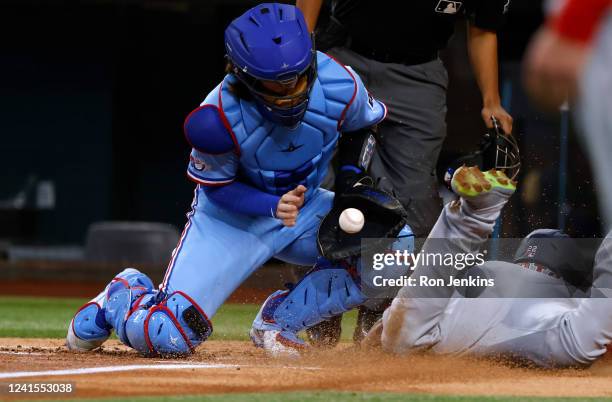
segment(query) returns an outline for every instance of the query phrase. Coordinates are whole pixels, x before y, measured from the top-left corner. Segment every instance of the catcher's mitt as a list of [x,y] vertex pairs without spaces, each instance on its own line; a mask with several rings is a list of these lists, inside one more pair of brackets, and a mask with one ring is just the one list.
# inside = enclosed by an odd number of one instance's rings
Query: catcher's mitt
[[[336,194],[333,207],[321,222],[318,232],[318,247],[321,255],[330,260],[339,260],[354,256],[359,256],[363,252],[377,252],[377,250],[383,250],[393,243],[401,230],[406,224],[407,214],[400,202],[390,194],[366,185],[358,185],[341,194]],[[355,208],[360,210],[366,219],[361,232],[351,234],[344,232],[339,226],[339,215],[347,208]],[[361,240],[365,238],[370,239],[362,246]]]

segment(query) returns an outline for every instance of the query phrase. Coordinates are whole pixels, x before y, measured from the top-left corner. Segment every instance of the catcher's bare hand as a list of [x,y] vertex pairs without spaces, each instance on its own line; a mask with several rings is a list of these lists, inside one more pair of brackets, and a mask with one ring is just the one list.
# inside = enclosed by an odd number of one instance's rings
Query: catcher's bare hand
[[276,215],[277,218],[282,220],[284,225],[290,227],[295,225],[300,208],[303,206],[305,192],[307,191],[306,187],[302,185],[298,185],[296,188],[284,194],[279,201],[277,206]]

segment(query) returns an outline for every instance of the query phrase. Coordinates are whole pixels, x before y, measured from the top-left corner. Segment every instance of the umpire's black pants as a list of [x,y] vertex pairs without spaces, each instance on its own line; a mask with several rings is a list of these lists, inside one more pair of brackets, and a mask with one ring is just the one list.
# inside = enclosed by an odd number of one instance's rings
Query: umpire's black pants
[[383,188],[392,189],[409,213],[409,224],[417,237],[426,237],[435,223],[442,209],[442,201],[438,194],[437,181],[435,170],[438,158],[446,133],[446,94],[448,83],[447,72],[440,59],[417,65],[408,65],[389,63],[383,63],[366,58],[348,49],[341,47],[334,47],[328,53],[357,72],[372,95],[386,104],[388,108],[388,116],[379,126],[380,142],[372,161],[371,173],[374,178],[382,181]]

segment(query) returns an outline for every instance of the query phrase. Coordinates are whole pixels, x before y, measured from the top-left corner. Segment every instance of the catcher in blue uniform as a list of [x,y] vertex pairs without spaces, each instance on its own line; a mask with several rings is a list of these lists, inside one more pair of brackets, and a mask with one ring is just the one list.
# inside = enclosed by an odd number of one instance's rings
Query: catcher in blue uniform
[[[367,171],[375,143],[374,127],[385,117],[385,106],[369,96],[360,79],[351,69],[316,51],[300,10],[290,5],[260,4],[234,20],[225,31],[228,75],[185,120],[184,133],[192,148],[187,174],[197,184],[191,212],[179,243],[174,251],[162,284],[156,289],[146,275],[132,268],[125,269],[96,297],[77,312],[69,326],[67,344],[70,349],[91,350],[102,344],[114,329],[122,342],[146,355],[178,355],[190,353],[211,334],[213,327],[210,320],[224,301],[252,272],[273,257],[299,265],[313,265],[313,269],[291,290],[277,292],[268,299],[255,321],[251,334],[256,345],[264,347],[273,354],[294,352],[305,345],[296,335],[301,330],[365,302],[359,279],[358,247],[360,236],[340,233],[336,219],[340,210],[355,205],[360,206],[366,215],[366,224],[361,234],[392,239],[385,247],[410,249],[412,239],[405,223],[403,211],[394,198],[373,188]],[[336,186],[340,193],[336,195],[319,187],[339,140],[338,150],[341,167]],[[317,242],[318,229],[324,216],[328,216],[324,229]]]

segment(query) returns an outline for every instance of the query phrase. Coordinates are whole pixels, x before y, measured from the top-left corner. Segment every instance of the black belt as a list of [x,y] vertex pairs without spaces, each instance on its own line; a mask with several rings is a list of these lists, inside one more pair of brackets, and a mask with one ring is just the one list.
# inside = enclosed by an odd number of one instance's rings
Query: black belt
[[438,58],[438,51],[419,53],[403,53],[388,51],[377,49],[352,41],[352,42],[348,48],[353,51],[367,58],[384,63],[392,63],[408,65],[413,65],[426,63],[434,60]]

